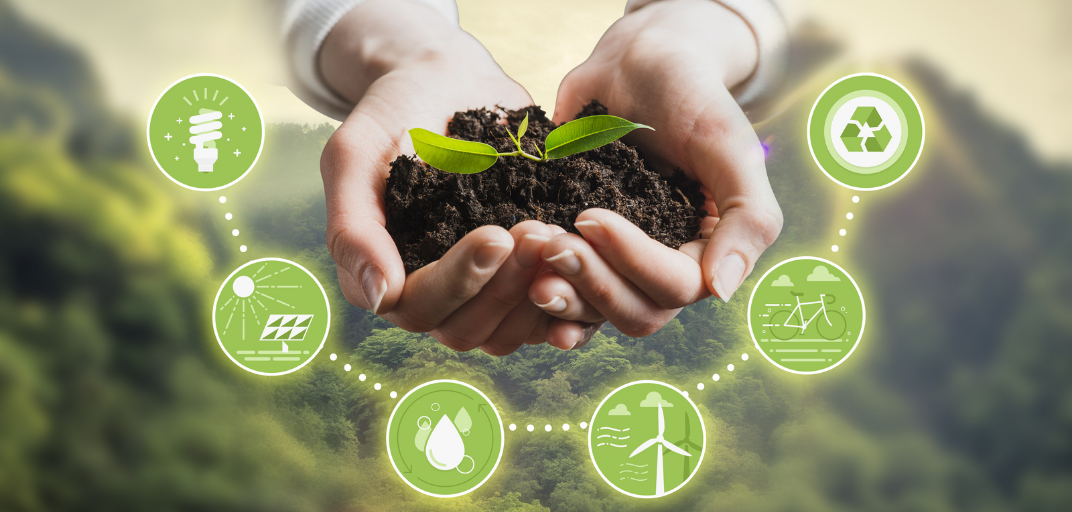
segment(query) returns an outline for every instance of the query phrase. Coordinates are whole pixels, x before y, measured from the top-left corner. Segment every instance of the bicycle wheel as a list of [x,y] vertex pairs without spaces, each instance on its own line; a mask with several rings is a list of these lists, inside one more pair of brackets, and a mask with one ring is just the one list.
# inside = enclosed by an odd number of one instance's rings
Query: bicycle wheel
[[[834,340],[839,338],[843,335],[847,328],[845,318],[840,312],[834,311],[826,311],[826,320],[821,316],[816,318],[814,322],[817,326],[817,331],[822,338],[829,340]],[[826,322],[829,318],[829,323]]]
[[785,322],[790,321],[792,317],[790,311],[783,310],[776,313],[771,316],[771,322],[773,326],[769,328],[773,336],[782,340],[787,340],[792,338],[800,332],[798,328],[784,326]]

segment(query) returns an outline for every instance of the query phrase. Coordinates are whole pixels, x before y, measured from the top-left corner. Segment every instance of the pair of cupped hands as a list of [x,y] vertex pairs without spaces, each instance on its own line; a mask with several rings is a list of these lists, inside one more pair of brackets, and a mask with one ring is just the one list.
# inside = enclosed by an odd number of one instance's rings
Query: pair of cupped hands
[[520,108],[534,103],[524,88],[508,77],[479,42],[434,11],[416,1],[372,0],[351,11],[334,27],[321,48],[319,65],[325,82],[356,107],[327,143],[320,162],[327,196],[327,245],[337,264],[340,286],[348,300],[409,331],[428,332],[448,347],[459,350],[479,348],[492,355],[507,355],[524,344],[548,343],[563,350],[579,347],[607,320],[626,335],[637,337],[654,333],[685,306],[715,294],[727,302],[780,231],[783,217],[767,178],[762,145],[729,90],[749,76],[757,63],[755,36],[741,18],[712,0],[662,0],[625,15],[606,31],[589,58],[565,77],[558,92],[553,121],[559,124],[573,118],[589,100],[599,99],[611,114],[656,128],[632,133],[627,141],[637,145],[646,159],[668,169],[680,168],[701,184],[708,197],[706,217],[697,238],[676,249],[665,247],[616,213],[592,208],[580,214],[574,224],[583,237],[532,219],[507,229],[485,225],[466,235],[439,260],[407,275],[399,253],[385,226],[385,182],[391,162],[400,154],[414,152],[407,131],[418,126],[442,134],[453,113],[481,107]]

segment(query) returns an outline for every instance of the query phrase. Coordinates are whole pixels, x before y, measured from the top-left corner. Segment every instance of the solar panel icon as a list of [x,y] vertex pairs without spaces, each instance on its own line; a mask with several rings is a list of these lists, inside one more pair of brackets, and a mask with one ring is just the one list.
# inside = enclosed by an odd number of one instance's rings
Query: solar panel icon
[[264,258],[248,262],[231,273],[221,286],[213,305],[213,330],[221,347],[230,360],[240,367],[252,373],[269,376],[282,375],[298,370],[314,358],[324,345],[331,322],[331,314],[326,293],[314,275],[296,263],[278,258]]
[[299,341],[303,340],[310,327],[314,315],[285,315],[271,314],[261,336],[261,341]]

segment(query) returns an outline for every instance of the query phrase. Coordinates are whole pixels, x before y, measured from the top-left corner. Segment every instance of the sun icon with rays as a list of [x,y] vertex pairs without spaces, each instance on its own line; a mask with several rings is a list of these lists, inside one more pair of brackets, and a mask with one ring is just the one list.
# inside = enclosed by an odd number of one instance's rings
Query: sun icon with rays
[[277,258],[264,258],[247,263],[235,270],[221,286],[213,306],[213,326],[218,341],[227,356],[239,366],[251,372],[263,375],[281,375],[297,370],[314,358],[324,344],[330,325],[330,310],[325,291],[315,277],[308,270],[294,262]]

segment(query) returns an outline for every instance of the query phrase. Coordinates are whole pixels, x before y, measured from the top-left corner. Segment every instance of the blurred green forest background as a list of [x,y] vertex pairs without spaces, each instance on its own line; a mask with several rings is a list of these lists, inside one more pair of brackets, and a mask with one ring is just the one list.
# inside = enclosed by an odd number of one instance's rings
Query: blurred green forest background
[[[785,213],[786,229],[756,269],[799,254],[827,256],[834,231],[849,227],[842,251],[831,258],[849,269],[866,292],[868,329],[853,359],[824,375],[805,377],[781,372],[756,355],[742,313],[758,271],[728,305],[711,299],[692,306],[652,336],[634,340],[608,326],[582,350],[567,352],[533,345],[505,358],[449,351],[425,335],[406,333],[344,302],[324,242],[325,212],[317,165],[331,126],[271,125],[258,167],[219,203],[215,194],[193,194],[165,180],[146,153],[140,125],[110,112],[87,60],[0,2],[0,510],[307,511],[321,510],[596,511],[634,510],[877,511],[1058,511],[1072,506],[1072,166],[1041,163],[1017,134],[989,119],[966,92],[952,89],[926,62],[908,61],[897,70],[924,105],[929,130],[925,156],[909,178],[884,192],[865,194],[859,206],[814,168],[800,135],[810,99],[758,128],[772,148],[768,171]],[[386,395],[435,378],[460,378],[488,392],[507,424],[583,422],[606,393],[631,379],[659,379],[689,390],[704,415],[711,448],[696,478],[683,490],[654,502],[627,498],[606,487],[590,464],[584,431],[507,432],[504,461],[487,484],[466,497],[441,501],[413,492],[394,473],[383,451],[384,427],[394,402]],[[337,321],[322,357],[295,374],[267,379],[245,373],[226,360],[210,333],[209,306],[222,277],[247,259],[271,255],[293,259],[313,271],[328,289]],[[240,254],[228,231],[239,226],[251,251]],[[852,208],[856,221],[834,223]]]

